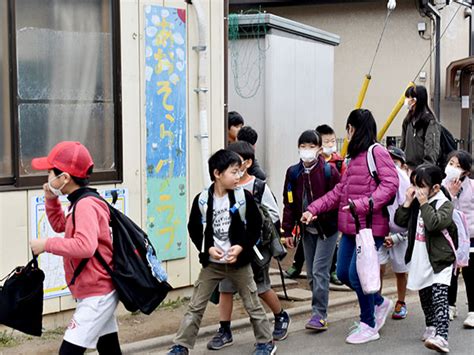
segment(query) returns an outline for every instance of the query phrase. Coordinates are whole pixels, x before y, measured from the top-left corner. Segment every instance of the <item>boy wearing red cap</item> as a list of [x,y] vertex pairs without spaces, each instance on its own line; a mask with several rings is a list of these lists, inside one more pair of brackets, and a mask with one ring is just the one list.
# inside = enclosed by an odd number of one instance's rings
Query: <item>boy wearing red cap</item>
[[[60,355],[84,354],[88,348],[97,349],[100,354],[121,354],[115,311],[118,304],[118,298],[110,276],[97,259],[93,257],[96,249],[112,268],[112,239],[109,225],[110,213],[107,204],[95,196],[88,196],[80,199],[83,194],[95,190],[87,187],[94,163],[88,149],[78,142],[64,141],[56,145],[46,157],[32,159],[32,169],[48,171],[48,182],[43,185],[47,217],[54,231],[58,233],[65,233],[63,238],[50,238],[33,240],[29,243],[35,255],[47,252],[63,257],[66,281],[73,296],[77,301],[76,310],[65,334],[64,339],[59,351]],[[71,204],[65,216],[58,197],[65,194]],[[73,275],[83,259],[90,259],[76,280]],[[74,208],[74,222],[71,216]]]

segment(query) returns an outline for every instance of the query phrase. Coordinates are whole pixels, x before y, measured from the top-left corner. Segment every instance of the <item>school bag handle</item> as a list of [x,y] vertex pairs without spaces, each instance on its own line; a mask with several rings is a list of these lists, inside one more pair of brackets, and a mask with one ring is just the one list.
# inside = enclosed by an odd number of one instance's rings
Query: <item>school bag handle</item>
[[[357,234],[360,232],[361,226],[359,217],[356,212],[356,207],[354,201],[351,199],[349,199],[349,206],[351,214],[354,219],[356,228],[356,232]],[[368,229],[372,228],[373,214],[373,200],[371,196],[369,199],[369,212],[366,216],[366,228]]]

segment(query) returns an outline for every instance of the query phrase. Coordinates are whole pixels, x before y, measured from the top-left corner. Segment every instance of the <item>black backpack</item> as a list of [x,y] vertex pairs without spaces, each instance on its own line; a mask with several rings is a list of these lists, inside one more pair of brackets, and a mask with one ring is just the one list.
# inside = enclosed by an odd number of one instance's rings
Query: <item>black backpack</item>
[[[128,311],[135,312],[139,310],[147,315],[153,312],[164,299],[172,287],[165,281],[159,281],[154,275],[147,259],[147,250],[151,247],[152,253],[156,258],[156,253],[146,233],[128,217],[104,200],[96,191],[90,189],[78,198],[75,204],[83,198],[93,196],[107,203],[110,211],[110,225],[112,229],[113,243],[113,271],[108,265],[97,250],[94,256],[108,272],[112,279],[120,300]],[[76,269],[69,285],[72,285],[90,259],[83,259]],[[75,210],[73,205],[72,219],[75,226]]]
[[442,169],[446,168],[447,162],[447,158],[451,152],[457,150],[457,141],[454,137],[449,130],[446,129],[443,125],[439,124],[440,126],[440,153],[437,160],[437,165]]

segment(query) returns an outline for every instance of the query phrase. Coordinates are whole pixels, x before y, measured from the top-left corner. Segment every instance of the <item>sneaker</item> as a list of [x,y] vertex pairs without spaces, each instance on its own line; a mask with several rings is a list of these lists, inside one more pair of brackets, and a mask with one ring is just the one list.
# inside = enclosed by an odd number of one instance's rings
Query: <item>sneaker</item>
[[358,327],[350,333],[346,339],[346,343],[353,344],[362,344],[377,340],[381,337],[380,336],[376,328],[373,328],[362,322],[360,322]]
[[255,345],[255,349],[253,353],[253,355],[271,355],[276,354],[277,346],[271,342],[269,343],[258,343]]
[[463,323],[464,327],[467,328],[474,328],[474,312],[468,312],[468,313],[467,317]]
[[390,312],[393,306],[393,301],[385,297],[383,303],[379,306],[375,306],[375,320],[376,324],[375,329],[376,327],[377,332],[384,326],[386,319]]
[[274,330],[272,336],[273,334],[273,339],[277,341],[281,341],[287,338],[288,334],[288,330],[290,323],[290,318],[289,314],[285,311],[283,311],[280,316],[275,317]]
[[442,337],[438,335],[436,335],[436,336],[428,338],[424,343],[427,348],[443,353],[449,353],[449,345],[447,340],[446,340]]
[[176,344],[171,347],[168,352],[167,355],[187,355],[189,354],[189,350],[186,347],[179,345]]
[[207,347],[210,350],[219,350],[225,347],[229,346],[233,344],[233,340],[231,331],[229,330],[226,331],[224,328],[220,327],[217,332],[215,336],[208,342]]
[[328,329],[328,325],[327,321],[323,319],[319,316],[317,315],[313,315],[311,319],[306,323],[305,328],[308,329],[318,331],[324,331]]
[[427,326],[421,338],[421,341],[425,342],[428,339],[435,336],[436,334],[436,328],[433,326],[429,326],[428,328]]
[[295,266],[291,266],[285,273],[288,278],[293,279],[298,277],[301,273],[301,269],[296,268]]
[[457,309],[457,307],[455,306],[449,306],[449,320],[452,321],[453,321],[455,317],[456,318],[458,314]]
[[338,286],[342,286],[344,284],[337,278],[337,274],[336,272],[332,272],[330,275],[330,283]]
[[392,315],[392,319],[405,319],[407,316],[407,308],[405,302],[397,301],[393,312]]

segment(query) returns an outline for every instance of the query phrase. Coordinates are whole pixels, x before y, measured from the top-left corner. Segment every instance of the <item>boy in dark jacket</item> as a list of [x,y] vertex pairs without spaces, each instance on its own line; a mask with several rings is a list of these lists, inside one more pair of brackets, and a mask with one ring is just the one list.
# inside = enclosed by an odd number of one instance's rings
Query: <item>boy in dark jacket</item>
[[[259,300],[250,262],[253,257],[253,247],[260,235],[262,220],[256,204],[251,194],[245,190],[238,193],[245,197],[236,201],[237,192],[235,192],[240,178],[241,159],[236,153],[224,150],[218,150],[209,160],[209,171],[211,179],[214,183],[210,187],[207,193],[207,201],[200,194],[195,197],[189,218],[188,229],[192,241],[200,252],[199,259],[203,267],[195,284],[194,292],[180,327],[174,340],[174,344],[168,354],[188,355],[188,348],[193,348],[204,312],[211,295],[218,284],[224,279],[230,279],[239,292],[253,327],[256,340],[255,354],[269,355],[276,353],[276,347],[273,343],[271,328],[264,309]],[[203,205],[207,205],[206,218],[202,219]],[[245,221],[242,220],[240,213],[245,204]]]
[[[299,223],[303,212],[311,203],[331,190],[340,181],[340,176],[336,168],[327,163],[321,153],[321,137],[315,130],[309,130],[302,133],[298,142],[298,147],[300,155],[300,162],[287,170],[283,193],[284,209],[282,226],[288,247],[293,248],[294,246],[292,234],[295,224]],[[307,329],[322,331],[328,328],[327,321],[330,269],[338,237],[337,222],[337,210],[319,216],[316,222],[304,226],[300,225],[308,278],[312,293],[312,316],[306,325]]]

